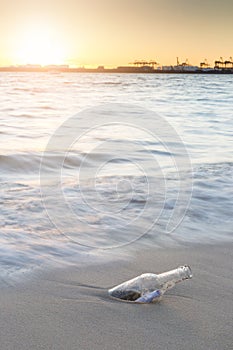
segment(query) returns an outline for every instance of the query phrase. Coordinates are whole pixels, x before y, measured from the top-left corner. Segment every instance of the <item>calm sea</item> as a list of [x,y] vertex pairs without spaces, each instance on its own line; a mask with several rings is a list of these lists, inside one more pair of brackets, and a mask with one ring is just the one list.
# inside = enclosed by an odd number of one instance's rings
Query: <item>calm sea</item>
[[0,73],[0,273],[3,279],[12,274],[30,271],[39,266],[45,268],[126,256],[145,246],[153,248],[182,245],[194,242],[208,243],[232,241],[233,221],[233,85],[232,76],[113,74]]

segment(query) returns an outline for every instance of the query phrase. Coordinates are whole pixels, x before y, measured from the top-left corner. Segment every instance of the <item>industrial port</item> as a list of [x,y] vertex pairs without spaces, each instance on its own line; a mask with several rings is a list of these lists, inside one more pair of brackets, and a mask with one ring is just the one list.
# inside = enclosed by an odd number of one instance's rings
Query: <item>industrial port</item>
[[161,65],[155,60],[145,61],[147,60],[136,60],[132,62],[125,66],[119,66],[115,68],[106,68],[103,66],[99,66],[95,68],[77,67],[71,67],[68,65],[50,65],[42,66],[38,64],[32,64],[0,67],[0,71],[4,72],[42,72],[59,73],[63,72],[84,73],[141,73],[160,74],[164,73],[173,74],[233,74],[233,61],[232,57],[224,60],[221,56],[220,59],[214,61],[214,65],[212,66],[208,63],[206,59],[201,62],[199,66],[195,66],[189,63],[188,59],[180,63],[178,56],[175,65]]

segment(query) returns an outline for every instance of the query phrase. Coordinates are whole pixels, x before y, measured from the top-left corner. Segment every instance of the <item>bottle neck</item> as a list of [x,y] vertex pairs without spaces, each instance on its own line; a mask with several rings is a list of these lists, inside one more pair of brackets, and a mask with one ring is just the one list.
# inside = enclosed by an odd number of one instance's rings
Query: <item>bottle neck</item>
[[192,272],[190,267],[186,265],[185,266],[181,266],[175,269],[158,275],[159,283],[162,285],[166,284],[167,282],[176,283],[177,283],[183,280],[192,278]]

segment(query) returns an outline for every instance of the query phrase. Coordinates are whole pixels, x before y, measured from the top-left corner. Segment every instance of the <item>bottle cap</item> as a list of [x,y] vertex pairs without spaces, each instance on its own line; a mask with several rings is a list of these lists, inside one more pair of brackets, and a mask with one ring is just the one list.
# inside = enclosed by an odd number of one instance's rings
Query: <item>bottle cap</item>
[[183,281],[185,279],[191,279],[193,275],[190,266],[186,265],[182,266],[180,266],[179,268],[181,271]]

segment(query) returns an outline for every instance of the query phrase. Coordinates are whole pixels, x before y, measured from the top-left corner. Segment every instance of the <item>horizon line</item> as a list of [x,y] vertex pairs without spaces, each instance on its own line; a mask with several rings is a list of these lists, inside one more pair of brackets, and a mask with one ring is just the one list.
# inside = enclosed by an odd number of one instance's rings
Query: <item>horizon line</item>
[[[65,60],[63,63],[57,64],[53,63],[49,63],[45,64],[28,62],[29,63],[14,63],[6,65],[0,65],[1,68],[19,68],[23,67],[48,68],[52,67],[75,68],[84,68],[86,67],[96,69],[100,67],[103,68],[107,67],[112,68],[118,68],[119,65],[107,64],[93,64],[77,63],[68,63],[67,64]],[[188,59],[181,63],[180,62],[179,57],[176,57],[176,64],[163,64],[156,61],[158,60],[152,60],[136,59],[132,62],[126,64],[120,65],[121,68],[122,66],[135,67],[150,66],[155,67],[169,67],[181,66],[206,67],[211,67],[211,65],[206,58],[199,63],[199,66],[191,64]],[[219,65],[219,66],[228,65],[233,65],[233,60],[231,55],[228,59],[223,60],[223,56],[218,59],[214,60],[214,66]],[[70,62],[72,60],[67,60]]]

